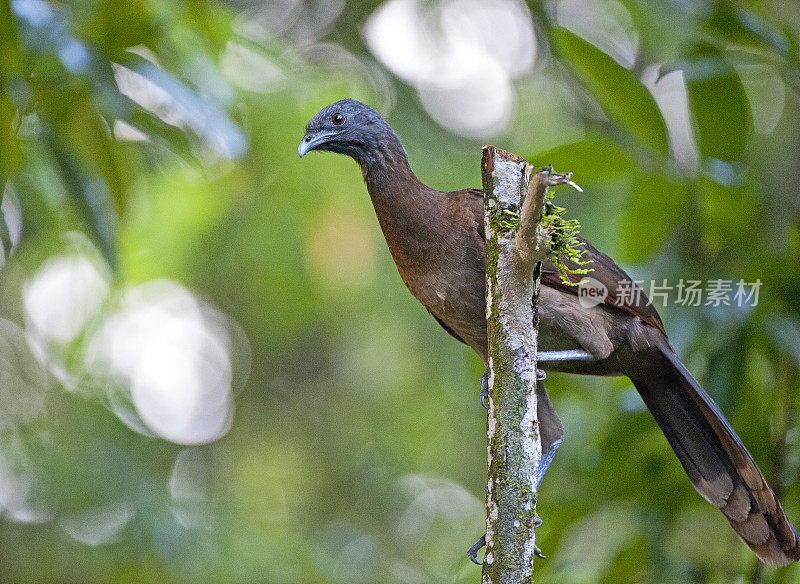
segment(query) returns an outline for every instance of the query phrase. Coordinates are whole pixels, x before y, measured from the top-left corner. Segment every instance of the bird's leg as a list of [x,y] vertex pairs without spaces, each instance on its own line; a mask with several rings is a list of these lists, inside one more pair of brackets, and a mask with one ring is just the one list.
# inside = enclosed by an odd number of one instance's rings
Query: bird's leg
[[594,358],[589,352],[579,349],[573,350],[549,351],[537,352],[537,361],[547,362],[562,361],[578,361],[580,362],[593,360]]
[[[537,360],[542,362],[589,361],[594,358],[591,354],[583,350],[575,349],[577,350],[549,351],[537,352]],[[487,367],[480,378],[480,401],[484,408],[488,409],[488,374],[489,372]],[[537,380],[545,380],[546,374],[542,369],[537,369]]]
[[[537,411],[540,427],[540,434],[542,442],[542,453],[536,479],[538,489],[563,439],[563,426],[555,412],[543,382],[547,375],[543,370],[537,369]],[[582,350],[567,350],[563,351],[546,351],[537,353],[537,361],[549,362],[562,361],[588,361],[593,359],[592,355]],[[480,394],[481,404],[488,410],[488,367],[480,378]],[[486,543],[484,535],[468,550],[467,554],[471,561],[479,566],[483,564],[477,560],[477,553]],[[546,558],[538,546],[534,546],[534,552],[537,557]],[[537,516],[533,528],[538,528],[542,523],[541,518]]]
[[555,411],[544,384],[540,378],[536,384],[537,406],[537,413],[542,450],[542,455],[539,465],[536,478],[537,491],[563,439],[563,426]]

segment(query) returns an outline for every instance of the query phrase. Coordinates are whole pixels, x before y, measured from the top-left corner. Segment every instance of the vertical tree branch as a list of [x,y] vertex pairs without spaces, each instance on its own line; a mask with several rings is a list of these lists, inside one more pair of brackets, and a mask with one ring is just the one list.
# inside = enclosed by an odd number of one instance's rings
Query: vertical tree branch
[[550,238],[540,224],[548,186],[569,182],[569,175],[558,175],[546,168],[531,176],[526,160],[488,145],[483,149],[482,174],[485,202],[487,289],[487,317],[489,348],[488,478],[486,552],[483,568],[483,584],[522,584],[532,582],[533,560],[535,553],[534,524],[536,516],[536,477],[542,453],[538,426],[536,396],[536,372],[537,332],[534,325],[539,282],[537,266],[546,256],[550,247]]

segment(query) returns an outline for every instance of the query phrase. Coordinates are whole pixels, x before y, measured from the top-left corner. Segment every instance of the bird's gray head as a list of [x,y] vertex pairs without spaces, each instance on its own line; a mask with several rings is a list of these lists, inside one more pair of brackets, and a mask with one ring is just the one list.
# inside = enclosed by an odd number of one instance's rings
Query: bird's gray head
[[395,133],[385,120],[372,108],[360,102],[350,99],[345,99],[327,106],[321,110],[307,123],[305,135],[298,148],[298,152],[301,158],[311,150],[318,150],[341,153],[352,157],[366,169],[379,161],[401,153],[404,158],[405,153]]

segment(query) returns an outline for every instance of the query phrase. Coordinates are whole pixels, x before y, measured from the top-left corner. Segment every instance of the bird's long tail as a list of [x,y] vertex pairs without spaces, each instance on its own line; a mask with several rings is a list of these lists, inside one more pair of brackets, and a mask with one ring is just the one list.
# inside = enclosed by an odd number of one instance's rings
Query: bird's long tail
[[780,566],[800,558],[800,543],[796,532],[762,473],[715,403],[688,371],[674,352],[668,347],[649,347],[638,362],[648,365],[628,374],[668,440],[697,491],[707,500],[720,509],[738,535],[763,561]]

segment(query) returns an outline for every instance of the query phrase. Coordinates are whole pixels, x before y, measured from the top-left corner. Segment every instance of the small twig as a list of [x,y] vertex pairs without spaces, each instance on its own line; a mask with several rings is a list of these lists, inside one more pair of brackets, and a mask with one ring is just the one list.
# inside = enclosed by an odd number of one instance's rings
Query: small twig
[[572,173],[554,173],[551,166],[539,170],[532,176],[528,186],[528,191],[520,213],[520,219],[514,242],[514,246],[517,252],[522,267],[532,270],[534,263],[531,258],[545,255],[551,244],[549,236],[540,225],[544,212],[548,188],[562,184],[569,184],[581,192],[583,191],[571,180]]

